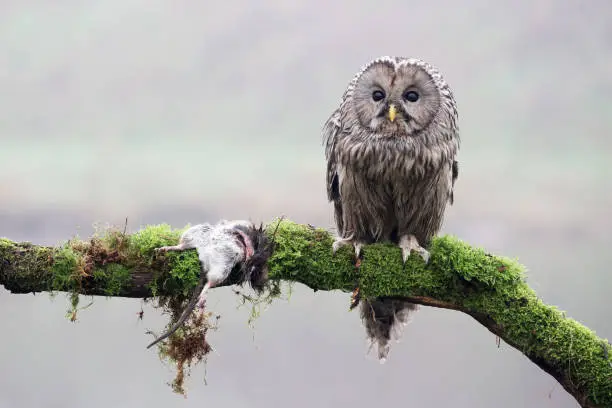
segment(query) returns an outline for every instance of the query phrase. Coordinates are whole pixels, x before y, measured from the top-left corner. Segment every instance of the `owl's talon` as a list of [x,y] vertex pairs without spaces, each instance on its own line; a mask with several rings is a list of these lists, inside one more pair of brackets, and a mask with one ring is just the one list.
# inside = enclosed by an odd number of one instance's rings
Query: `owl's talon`
[[363,244],[359,242],[354,242],[353,244],[355,252],[356,259],[359,259],[361,252],[361,251]]
[[422,249],[424,250],[419,253],[423,259],[426,265],[427,263],[428,265],[430,258],[430,254],[428,250]]
[[337,238],[332,244],[332,253],[334,254],[343,246],[351,244],[354,246],[355,255],[357,259],[358,259],[361,253],[361,250],[363,246],[363,243],[355,241],[354,242],[352,238]]
[[343,246],[347,245],[348,243],[349,242],[344,239],[340,238],[334,241],[332,245],[332,254],[334,254]]
[[416,238],[412,235],[405,235],[401,237],[398,247],[399,246],[402,250],[402,258],[404,263],[406,262],[412,251],[418,253],[422,258],[426,264],[429,262],[430,257],[430,253],[424,248],[420,246]]

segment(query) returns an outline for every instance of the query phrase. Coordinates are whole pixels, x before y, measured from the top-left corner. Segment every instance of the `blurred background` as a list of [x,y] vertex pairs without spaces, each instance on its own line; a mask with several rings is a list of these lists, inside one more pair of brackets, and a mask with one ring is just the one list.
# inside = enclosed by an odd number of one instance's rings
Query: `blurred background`
[[[610,252],[612,192],[612,4],[609,0],[463,1],[296,2],[109,0],[103,2],[2,0],[0,10],[0,236],[52,246],[77,235],[88,237],[95,222],[123,225],[126,216],[132,233],[144,225],[167,222],[176,227],[223,218],[246,218],[265,222],[283,214],[294,221],[332,228],[332,210],[326,199],[324,181],[325,163],[320,131],[353,75],[369,60],[385,54],[421,57],[437,66],[453,88],[459,107],[462,142],[455,205],[448,210],[444,231],[492,252],[516,258],[528,267],[529,281],[544,301],[558,306],[605,338],[612,338]],[[0,288],[0,407],[198,407],[335,407],[406,406],[457,407],[577,407],[575,401],[549,376],[504,343],[497,349],[494,336],[469,317],[455,312],[422,307],[383,366],[367,353],[365,334],[357,312],[348,313],[349,294],[310,291],[296,284],[290,301],[276,301],[255,323],[255,332],[247,326],[249,310],[237,309],[238,301],[228,288],[213,291],[209,306],[222,315],[220,330],[209,337],[217,352],[210,355],[205,386],[203,366],[196,368],[187,383],[187,400],[171,392],[172,368],[161,364],[154,350],[145,350],[148,329],[162,330],[167,318],[146,305],[143,322],[138,320],[141,300],[99,298],[72,324],[64,316],[70,302],[62,295],[12,295]]]

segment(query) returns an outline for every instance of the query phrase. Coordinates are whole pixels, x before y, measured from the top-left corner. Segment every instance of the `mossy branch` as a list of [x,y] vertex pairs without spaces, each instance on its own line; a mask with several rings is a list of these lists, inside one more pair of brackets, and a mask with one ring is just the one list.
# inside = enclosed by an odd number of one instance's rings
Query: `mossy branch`
[[[419,304],[461,311],[471,316],[493,333],[518,350],[553,377],[584,407],[612,407],[612,352],[609,343],[553,306],[545,305],[525,282],[524,268],[516,262],[506,258],[491,255],[450,236],[435,238],[430,246],[431,258],[427,266],[415,253],[403,266],[399,248],[386,244],[376,244],[365,247],[359,273],[354,269],[352,251],[346,246],[333,257],[331,251],[332,236],[323,229],[282,221],[275,236],[276,249],[269,262],[271,279],[300,282],[315,290],[336,290],[350,292],[358,281],[362,296],[369,298],[380,296],[401,297]],[[160,295],[187,295],[196,284],[199,272],[199,264],[195,251],[156,255],[153,248],[176,243],[182,230],[174,230],[167,225],[147,227],[133,234],[125,234],[118,230],[107,230],[86,241],[74,239],[57,247],[46,247],[0,239],[0,284],[13,293],[60,291],[85,294],[142,298]],[[277,225],[275,221],[267,227],[270,235]]]

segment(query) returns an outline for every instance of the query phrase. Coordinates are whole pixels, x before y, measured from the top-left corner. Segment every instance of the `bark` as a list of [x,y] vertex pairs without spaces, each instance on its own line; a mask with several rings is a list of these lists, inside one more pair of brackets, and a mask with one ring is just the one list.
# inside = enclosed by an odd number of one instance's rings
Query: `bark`
[[[375,244],[364,247],[360,268],[356,270],[350,247],[343,248],[334,256],[331,251],[332,237],[327,231],[306,225],[299,225],[286,220],[268,224],[269,235],[279,226],[274,237],[276,249],[269,261],[269,279],[299,282],[315,290],[338,290],[350,293],[358,283],[362,296],[369,298],[383,296],[398,297],[423,305],[455,310],[468,314],[508,344],[517,349],[543,370],[554,377],[583,407],[612,407],[612,351],[609,343],[553,306],[544,304],[527,284],[522,266],[507,258],[490,255],[451,236],[437,237],[430,246],[431,257],[427,265],[415,254],[403,265],[399,248],[386,244]],[[86,241],[72,240],[54,248],[0,239],[0,284],[13,293],[26,293],[46,291],[64,291],[83,294],[140,298],[144,297],[184,295],[194,288],[200,272],[195,250],[156,256],[153,248],[161,246],[175,244],[181,232],[165,225],[147,227],[131,235],[117,230],[102,231]]]

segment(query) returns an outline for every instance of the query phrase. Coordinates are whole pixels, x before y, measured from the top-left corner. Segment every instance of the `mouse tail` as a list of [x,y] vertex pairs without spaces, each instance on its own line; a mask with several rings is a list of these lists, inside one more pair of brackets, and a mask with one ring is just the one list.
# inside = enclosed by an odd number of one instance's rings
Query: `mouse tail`
[[193,310],[198,302],[199,296],[205,285],[205,278],[201,278],[194,290],[192,296],[180,317],[172,327],[162,335],[155,340],[147,346],[147,350],[156,344],[172,335],[177,330],[182,326]]

